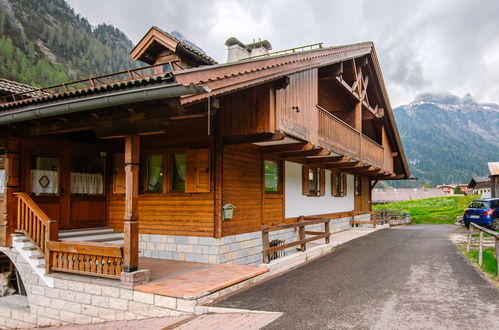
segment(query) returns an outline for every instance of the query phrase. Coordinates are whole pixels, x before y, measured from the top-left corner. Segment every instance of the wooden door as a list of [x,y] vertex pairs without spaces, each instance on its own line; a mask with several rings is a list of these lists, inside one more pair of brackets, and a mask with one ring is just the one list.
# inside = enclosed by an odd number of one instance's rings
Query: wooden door
[[63,228],[69,217],[69,205],[67,179],[63,173],[65,172],[65,164],[63,155],[57,152],[46,152],[42,149],[37,150],[29,148],[25,151],[23,156],[24,160],[24,173],[23,177],[24,181],[24,191],[28,192],[36,204],[46,213],[49,218],[59,221],[59,226]]
[[59,221],[59,228],[64,229],[102,226],[107,224],[107,206],[105,176],[106,153],[101,151],[99,146],[90,145],[67,141],[62,141],[46,139],[28,140],[23,144],[24,173],[23,178],[24,191],[30,193],[31,197],[50,218]]
[[354,176],[354,209],[357,211],[366,212],[371,211],[371,196],[370,181],[369,177],[365,176]]

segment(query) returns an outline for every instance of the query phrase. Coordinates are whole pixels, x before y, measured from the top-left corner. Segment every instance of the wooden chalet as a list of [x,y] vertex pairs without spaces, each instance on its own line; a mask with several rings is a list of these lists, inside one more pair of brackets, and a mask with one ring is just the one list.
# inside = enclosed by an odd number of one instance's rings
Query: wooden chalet
[[[5,180],[0,221],[0,246],[12,246],[11,233],[24,233],[45,257],[46,272],[62,271],[106,277],[119,277],[121,271],[132,272],[137,269],[139,256],[218,263],[258,264],[262,262],[261,227],[294,223],[300,215],[349,221],[356,215],[370,217],[372,188],[377,180],[407,179],[410,175],[373,43],[369,42],[337,47],[312,46],[307,49],[293,49],[220,64],[187,43],[153,27],[130,53],[133,59],[147,63],[146,67],[0,97],[0,166]],[[120,234],[121,239],[81,239],[88,229],[98,238],[99,227]]]

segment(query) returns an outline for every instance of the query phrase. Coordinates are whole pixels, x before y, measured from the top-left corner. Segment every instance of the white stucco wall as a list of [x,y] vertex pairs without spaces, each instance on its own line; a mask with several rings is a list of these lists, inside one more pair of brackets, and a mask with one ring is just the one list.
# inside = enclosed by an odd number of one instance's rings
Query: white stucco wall
[[331,194],[331,171],[326,170],[326,189],[325,196],[319,197],[310,197],[302,195],[302,165],[290,162],[285,162],[285,218],[292,217],[322,214],[340,212],[350,211],[354,209],[354,197],[353,188],[354,180],[352,175],[347,175],[347,195],[344,197],[333,197]]

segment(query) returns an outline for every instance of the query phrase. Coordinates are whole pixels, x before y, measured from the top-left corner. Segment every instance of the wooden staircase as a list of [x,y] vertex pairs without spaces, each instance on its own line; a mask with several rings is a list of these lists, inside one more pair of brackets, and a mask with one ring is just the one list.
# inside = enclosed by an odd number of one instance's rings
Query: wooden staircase
[[14,245],[40,276],[56,271],[109,278],[119,278],[123,267],[124,238],[122,233],[114,232],[113,227],[101,227],[58,231],[58,221],[50,219],[26,193],[16,193],[18,200],[18,215],[17,228],[14,240]]

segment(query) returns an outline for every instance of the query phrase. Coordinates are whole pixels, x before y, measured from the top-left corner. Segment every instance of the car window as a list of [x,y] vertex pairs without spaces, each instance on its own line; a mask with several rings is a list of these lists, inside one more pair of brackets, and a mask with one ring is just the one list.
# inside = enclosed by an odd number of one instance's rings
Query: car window
[[490,208],[490,203],[486,201],[474,201],[470,203],[469,208]]

